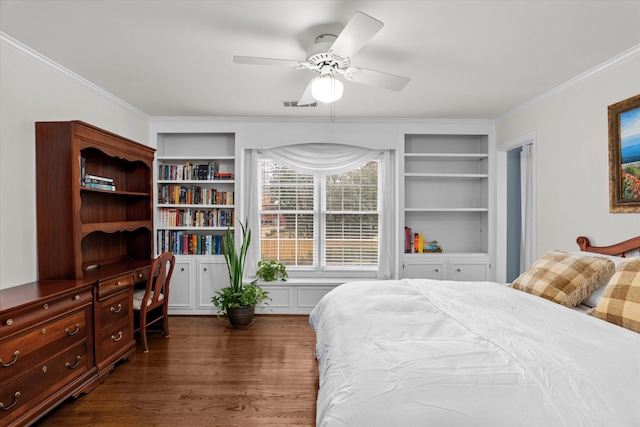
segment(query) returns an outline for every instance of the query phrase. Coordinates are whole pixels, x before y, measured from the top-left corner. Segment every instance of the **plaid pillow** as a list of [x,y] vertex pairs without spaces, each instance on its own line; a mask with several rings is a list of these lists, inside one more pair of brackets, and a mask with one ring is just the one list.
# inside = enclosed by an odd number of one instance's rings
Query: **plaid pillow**
[[604,291],[603,295],[597,306],[590,314],[596,317],[634,331],[640,333],[640,257],[623,262],[619,265]]
[[516,279],[510,286],[515,289],[530,293],[569,307],[578,305],[603,284],[607,281],[615,269],[614,263],[610,260],[594,256],[587,256],[579,254],[571,254],[560,251],[550,251],[544,255]]

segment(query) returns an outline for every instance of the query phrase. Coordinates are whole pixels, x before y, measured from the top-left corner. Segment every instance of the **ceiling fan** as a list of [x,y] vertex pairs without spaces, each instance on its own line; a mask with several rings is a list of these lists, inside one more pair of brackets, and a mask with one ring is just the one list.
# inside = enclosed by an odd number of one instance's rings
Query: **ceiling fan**
[[307,105],[317,101],[328,103],[336,101],[342,96],[343,85],[335,76],[339,75],[348,81],[397,91],[401,91],[410,80],[410,78],[392,74],[351,66],[351,58],[385,25],[376,19],[361,12],[356,12],[342,31],[338,36],[331,34],[322,34],[317,37],[314,44],[306,52],[307,59],[302,62],[292,60],[242,56],[233,56],[233,62],[241,64],[248,64],[278,66],[296,69],[306,69],[321,75],[311,80],[299,101],[297,105]]

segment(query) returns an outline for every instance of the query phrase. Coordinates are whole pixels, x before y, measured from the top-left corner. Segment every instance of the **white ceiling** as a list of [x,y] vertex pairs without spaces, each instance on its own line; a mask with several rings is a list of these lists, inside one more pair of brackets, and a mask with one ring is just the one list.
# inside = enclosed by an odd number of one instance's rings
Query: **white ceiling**
[[464,118],[493,119],[640,44],[640,0],[566,0],[437,1],[271,0],[128,0],[0,0],[0,31],[86,79],[152,117],[184,116],[245,117],[327,117],[331,108],[324,104],[314,108],[284,108],[282,101],[299,99],[308,81],[315,76],[311,71],[232,63],[234,54],[305,61],[305,51],[319,33],[340,32],[355,11],[362,11],[386,24],[352,60],[352,65],[411,77],[411,81],[401,93],[346,81],[344,97],[335,104],[335,117],[402,118]]

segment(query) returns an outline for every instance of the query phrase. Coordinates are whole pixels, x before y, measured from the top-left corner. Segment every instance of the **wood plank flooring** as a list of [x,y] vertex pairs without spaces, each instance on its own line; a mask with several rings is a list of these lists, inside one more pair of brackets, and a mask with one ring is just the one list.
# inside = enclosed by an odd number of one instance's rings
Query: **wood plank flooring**
[[314,353],[315,335],[308,323],[308,316],[274,315],[259,315],[249,330],[235,330],[211,316],[170,317],[170,339],[156,333],[149,334],[149,353],[144,354],[139,346],[134,358],[117,366],[108,379],[91,392],[76,399],[70,399],[36,425],[43,427],[58,426],[291,426],[315,426],[315,402],[317,395],[318,371]]

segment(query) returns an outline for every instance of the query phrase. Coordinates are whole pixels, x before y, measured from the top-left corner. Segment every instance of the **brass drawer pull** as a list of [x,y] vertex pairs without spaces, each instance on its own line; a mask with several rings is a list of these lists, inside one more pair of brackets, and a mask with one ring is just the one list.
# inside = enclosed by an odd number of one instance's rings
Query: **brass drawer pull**
[[122,304],[119,303],[117,307],[117,309],[112,306],[110,309],[112,313],[116,314],[120,313],[123,307]]
[[80,299],[80,295],[75,295],[73,299],[76,301],[79,301]]
[[71,362],[66,362],[65,366],[70,369],[74,369],[79,366],[81,360],[81,356],[79,354],[76,358],[76,363],[73,365],[71,365]]
[[4,363],[2,359],[0,359],[0,364],[4,367],[8,367],[14,364],[17,360],[19,355],[20,355],[20,351],[16,350],[14,353],[11,361],[7,363]]
[[14,320],[10,318],[6,320],[6,326],[12,326],[14,322]]
[[138,273],[138,278],[143,278],[143,274],[142,273]]
[[123,334],[122,331],[119,331],[118,336],[113,335],[110,337],[113,341],[118,342],[123,338]]
[[21,394],[18,390],[14,395],[13,401],[10,405],[5,407],[3,403],[1,401],[0,404],[0,409],[2,409],[5,411],[9,410],[15,406],[16,405]]
[[70,331],[69,328],[67,328],[65,329],[65,333],[70,336],[72,336],[78,333],[80,329],[80,325],[78,322],[75,326],[76,329],[74,331]]
[[122,284],[119,280],[116,284],[116,286],[121,286]]

